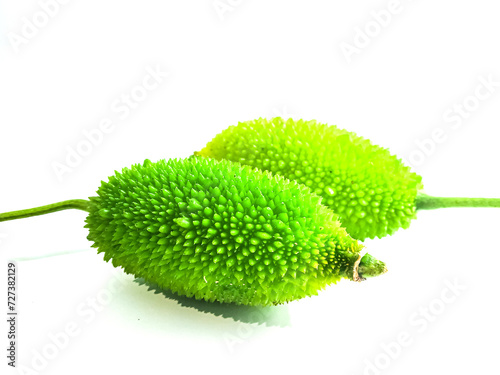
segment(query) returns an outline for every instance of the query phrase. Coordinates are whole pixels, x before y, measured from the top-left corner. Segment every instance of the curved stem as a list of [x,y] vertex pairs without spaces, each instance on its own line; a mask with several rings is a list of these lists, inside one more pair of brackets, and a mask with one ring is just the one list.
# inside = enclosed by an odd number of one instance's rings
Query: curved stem
[[68,200],[60,202],[38,207],[22,210],[8,212],[4,213],[0,213],[0,222],[5,221],[37,216],[68,209],[77,209],[89,212],[89,201],[82,199],[76,199],[72,200]]
[[434,197],[423,194],[418,194],[416,200],[416,206],[417,210],[423,210],[443,208],[458,207],[495,207],[500,208],[500,198],[472,198],[450,197]]

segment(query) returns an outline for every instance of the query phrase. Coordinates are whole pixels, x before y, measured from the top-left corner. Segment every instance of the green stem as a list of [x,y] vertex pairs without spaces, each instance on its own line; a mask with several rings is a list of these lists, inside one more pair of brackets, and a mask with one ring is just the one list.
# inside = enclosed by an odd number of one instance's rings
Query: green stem
[[425,210],[442,208],[459,207],[500,207],[500,198],[472,198],[450,197],[434,197],[423,194],[418,194],[416,200],[416,206],[417,210]]
[[76,199],[72,200],[68,200],[60,202],[38,207],[22,210],[8,212],[4,213],[0,213],[0,222],[5,221],[37,216],[68,209],[77,209],[89,212],[89,201],[82,199]]

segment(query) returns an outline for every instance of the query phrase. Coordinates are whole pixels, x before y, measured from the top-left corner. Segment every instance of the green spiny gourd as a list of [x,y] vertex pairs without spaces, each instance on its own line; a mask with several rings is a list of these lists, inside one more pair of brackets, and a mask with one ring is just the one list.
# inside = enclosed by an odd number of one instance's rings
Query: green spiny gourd
[[271,172],[299,182],[309,187],[315,193],[323,197],[322,203],[329,207],[338,214],[342,225],[352,237],[360,240],[391,235],[400,228],[407,228],[419,209],[429,209],[445,207],[500,207],[500,199],[474,198],[453,198],[431,197],[422,193],[422,177],[413,172],[387,149],[374,145],[368,140],[348,131],[314,121],[294,120],[290,119],[286,121],[278,117],[270,120],[260,118],[253,121],[241,122],[236,126],[231,126],[216,136],[200,151],[194,154],[219,160],[225,159],[237,162]]
[[129,273],[180,294],[200,299],[250,305],[266,305],[282,303],[313,295],[326,286],[345,278],[357,281],[384,273],[386,265],[367,254],[361,257],[362,245],[350,237],[340,225],[335,214],[328,208],[320,204],[321,198],[299,183],[236,163],[194,157],[189,159],[152,162],[148,160],[117,172],[99,187],[97,195],[86,200],[72,200],[32,209],[0,214],[0,221],[39,215],[69,208],[75,208],[87,211],[86,227],[89,231],[88,238],[107,261]]

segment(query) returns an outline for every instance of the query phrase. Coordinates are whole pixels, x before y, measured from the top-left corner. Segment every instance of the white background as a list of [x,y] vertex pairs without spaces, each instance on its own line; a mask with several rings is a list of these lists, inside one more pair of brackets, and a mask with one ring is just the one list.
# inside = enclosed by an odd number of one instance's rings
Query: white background
[[[102,180],[121,168],[145,160],[189,156],[227,126],[255,118],[277,116],[312,119],[350,129],[410,161],[423,178],[428,195],[500,197],[498,140],[500,136],[500,37],[499,6],[495,1],[401,1],[388,19],[389,1],[220,1],[231,10],[216,10],[212,1],[69,1],[44,18],[39,1],[3,0],[0,5],[0,212],[93,195]],[[407,374],[466,374],[498,371],[498,318],[499,210],[489,209],[451,209],[419,213],[411,228],[384,239],[364,242],[369,252],[388,263],[387,275],[358,284],[347,281],[329,287],[317,296],[267,310],[202,303],[151,291],[103,261],[86,239],[85,212],[71,211],[0,224],[2,311],[6,309],[6,259],[18,259],[18,364],[34,370],[30,374],[151,373],[225,374],[236,373]],[[102,120],[111,119],[112,130],[59,179],[54,169],[55,163],[65,163],[69,151],[86,142],[83,132],[98,128]],[[170,73],[127,115],[111,107],[125,94],[137,93],[149,67]],[[51,335],[61,336],[69,323],[77,332],[54,351]],[[6,368],[7,325],[2,325],[0,338],[2,374]],[[468,110],[453,123],[442,118],[465,103]],[[474,97],[482,79],[498,83],[478,89],[481,100]],[[343,51],[348,44],[357,50],[348,59]],[[447,288],[451,282],[461,285],[455,295]],[[25,24],[36,18],[38,34]],[[406,332],[406,347],[394,344]],[[434,135],[440,143],[427,141]],[[37,353],[50,357],[44,362]]]

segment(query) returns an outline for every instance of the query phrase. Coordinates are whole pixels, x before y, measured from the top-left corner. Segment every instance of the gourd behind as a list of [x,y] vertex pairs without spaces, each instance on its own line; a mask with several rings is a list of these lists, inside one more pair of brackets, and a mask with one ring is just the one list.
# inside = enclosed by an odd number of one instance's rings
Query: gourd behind
[[216,136],[200,151],[194,154],[219,160],[225,159],[266,170],[306,185],[315,193],[323,197],[322,203],[331,208],[339,217],[342,224],[353,238],[361,240],[393,234],[398,228],[407,228],[416,216],[415,201],[418,191],[422,189],[421,177],[414,173],[397,158],[384,148],[374,145],[368,140],[340,128],[310,121],[274,118],[270,120],[260,118],[253,121],[241,122],[236,126],[231,126]]

